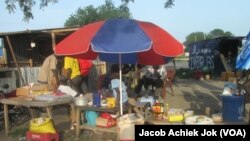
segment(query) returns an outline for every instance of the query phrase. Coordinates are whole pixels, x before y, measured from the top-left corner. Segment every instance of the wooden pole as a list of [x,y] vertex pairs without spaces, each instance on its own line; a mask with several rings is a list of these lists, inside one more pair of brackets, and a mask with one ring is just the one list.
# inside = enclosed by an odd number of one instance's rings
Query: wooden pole
[[56,44],[55,33],[53,32],[51,33],[52,41],[52,49],[54,50]]
[[174,70],[176,70],[176,65],[175,58],[173,58],[173,62]]
[[21,77],[22,83],[25,85],[27,85],[24,80],[21,73],[20,68],[17,62],[13,49],[12,45],[8,36],[6,36],[7,41],[11,52],[13,58],[17,68],[18,69],[19,77]]

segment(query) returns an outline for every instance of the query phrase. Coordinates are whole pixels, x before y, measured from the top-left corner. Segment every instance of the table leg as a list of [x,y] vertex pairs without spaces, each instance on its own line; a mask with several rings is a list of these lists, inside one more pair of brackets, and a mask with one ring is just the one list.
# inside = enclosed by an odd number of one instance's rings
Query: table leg
[[8,135],[10,127],[9,126],[9,118],[8,105],[6,104],[4,104],[4,112],[5,126],[5,131],[6,135]]
[[80,133],[80,109],[78,108],[76,108],[76,136],[79,137]]
[[46,110],[48,115],[50,119],[53,119],[52,111],[52,107],[46,107]]
[[33,110],[30,106],[28,109],[30,114],[32,118],[35,118],[36,117],[35,114],[34,108]]
[[76,111],[74,103],[72,103],[70,104],[71,108],[71,119],[72,127],[73,125],[76,121]]

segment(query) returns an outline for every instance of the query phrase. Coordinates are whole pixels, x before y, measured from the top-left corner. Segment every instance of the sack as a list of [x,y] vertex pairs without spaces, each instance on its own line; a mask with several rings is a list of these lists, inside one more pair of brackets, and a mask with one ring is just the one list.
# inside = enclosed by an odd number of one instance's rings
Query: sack
[[56,132],[51,119],[49,118],[45,118],[41,117],[39,118],[35,118],[31,119],[30,124],[30,128],[28,129],[32,132],[39,133],[50,133],[55,134]]

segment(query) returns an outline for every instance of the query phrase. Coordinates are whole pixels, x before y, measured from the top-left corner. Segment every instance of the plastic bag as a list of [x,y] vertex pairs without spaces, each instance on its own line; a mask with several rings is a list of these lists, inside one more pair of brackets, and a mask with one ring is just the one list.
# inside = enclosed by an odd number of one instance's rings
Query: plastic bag
[[55,128],[54,127],[51,119],[49,118],[45,118],[41,117],[39,118],[35,118],[31,119],[30,124],[30,128],[28,129],[32,132],[39,133],[50,133],[55,134],[56,132]]

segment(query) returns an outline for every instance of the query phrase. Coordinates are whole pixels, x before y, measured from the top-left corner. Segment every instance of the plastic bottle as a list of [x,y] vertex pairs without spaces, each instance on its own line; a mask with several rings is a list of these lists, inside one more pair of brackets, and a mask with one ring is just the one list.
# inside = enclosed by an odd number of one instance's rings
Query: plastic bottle
[[98,92],[94,92],[93,95],[93,106],[100,107],[101,106],[100,101],[101,103],[101,97],[99,93]]
[[162,110],[161,102],[160,104],[158,100],[156,100],[155,104],[153,106],[153,110],[155,119],[159,119],[161,113],[163,109]]
[[169,106],[168,102],[167,104],[166,102],[165,111],[165,116],[168,116]]
[[164,105],[165,104],[161,103],[160,104],[161,109],[160,114],[164,114]]

